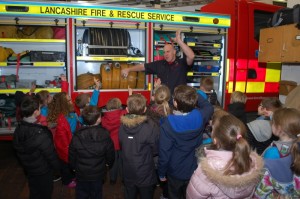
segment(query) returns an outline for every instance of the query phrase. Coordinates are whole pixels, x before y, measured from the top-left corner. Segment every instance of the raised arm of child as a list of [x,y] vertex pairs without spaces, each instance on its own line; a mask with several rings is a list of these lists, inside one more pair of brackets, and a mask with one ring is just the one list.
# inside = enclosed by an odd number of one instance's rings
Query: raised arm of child
[[98,104],[99,97],[100,93],[99,89],[101,88],[101,81],[95,77],[94,78],[95,88],[92,94],[90,101],[90,105],[95,106],[99,105]]

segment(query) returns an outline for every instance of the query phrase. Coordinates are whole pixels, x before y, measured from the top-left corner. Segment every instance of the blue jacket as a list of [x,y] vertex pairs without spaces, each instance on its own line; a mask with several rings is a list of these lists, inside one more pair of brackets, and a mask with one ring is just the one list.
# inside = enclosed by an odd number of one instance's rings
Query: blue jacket
[[189,180],[194,171],[197,167],[197,160],[195,154],[195,149],[199,147],[202,143],[202,132],[204,129],[206,124],[210,118],[213,112],[213,107],[208,101],[203,99],[199,94],[198,97],[198,103],[199,109],[195,109],[187,114],[183,115],[169,115],[163,122],[160,129],[159,148],[159,153],[158,172],[160,177],[171,176],[176,178],[180,180]]

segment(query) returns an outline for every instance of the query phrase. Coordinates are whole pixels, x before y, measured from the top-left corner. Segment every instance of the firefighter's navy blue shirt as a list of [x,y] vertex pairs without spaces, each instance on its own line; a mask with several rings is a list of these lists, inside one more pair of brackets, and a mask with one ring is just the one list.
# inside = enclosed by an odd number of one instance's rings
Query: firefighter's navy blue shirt
[[185,57],[183,58],[176,58],[175,62],[169,63],[164,60],[155,61],[150,63],[146,63],[145,66],[145,73],[148,74],[156,74],[159,79],[160,77],[162,84],[167,85],[170,90],[172,94],[175,88],[175,87],[182,84],[186,84],[186,79],[188,68],[187,62]]

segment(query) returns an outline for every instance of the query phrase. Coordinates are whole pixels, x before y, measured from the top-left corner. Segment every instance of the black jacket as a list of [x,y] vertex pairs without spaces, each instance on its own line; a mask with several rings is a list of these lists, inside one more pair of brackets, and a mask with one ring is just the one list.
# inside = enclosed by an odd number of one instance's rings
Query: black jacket
[[13,145],[20,160],[20,161],[28,175],[42,175],[54,169],[59,169],[59,161],[54,147],[52,135],[50,130],[46,127],[38,124],[30,123],[23,121],[21,121],[16,128],[13,137]]
[[124,183],[126,186],[130,186],[135,185],[139,187],[142,187],[154,185],[157,181],[157,176],[155,172],[155,168],[153,156],[158,155],[158,149],[159,127],[155,122],[145,116],[127,114],[127,115],[121,117],[121,124],[119,132],[119,137],[122,153]]
[[229,104],[228,107],[228,112],[230,113],[239,119],[245,124],[247,123],[247,119],[245,107],[245,104],[240,102],[234,102],[236,103]]
[[115,156],[114,147],[113,143],[109,135],[108,131],[99,125],[95,126],[85,126],[81,128],[73,135],[71,143],[69,147],[69,162],[74,170],[75,169],[77,180],[88,181],[95,181],[100,179],[104,177],[106,166],[107,165],[111,167],[113,165]]

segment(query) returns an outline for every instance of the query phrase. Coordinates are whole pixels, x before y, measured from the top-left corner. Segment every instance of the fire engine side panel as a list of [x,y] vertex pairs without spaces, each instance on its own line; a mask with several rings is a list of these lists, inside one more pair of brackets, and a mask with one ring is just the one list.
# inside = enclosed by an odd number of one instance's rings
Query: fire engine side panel
[[258,42],[256,32],[262,27],[257,27],[257,23],[261,14],[269,13],[271,14],[281,7],[255,2],[251,0],[229,0],[225,1],[217,0],[205,6],[201,7],[201,11],[208,12],[213,12],[227,14],[231,14],[231,26],[228,31],[228,65],[226,83],[225,106],[226,108],[230,101],[230,96],[233,91],[241,91],[246,93],[248,98],[246,106],[246,111],[257,111],[257,106],[264,97],[278,96],[278,86],[280,67],[278,64],[269,64],[258,63],[257,58]]

